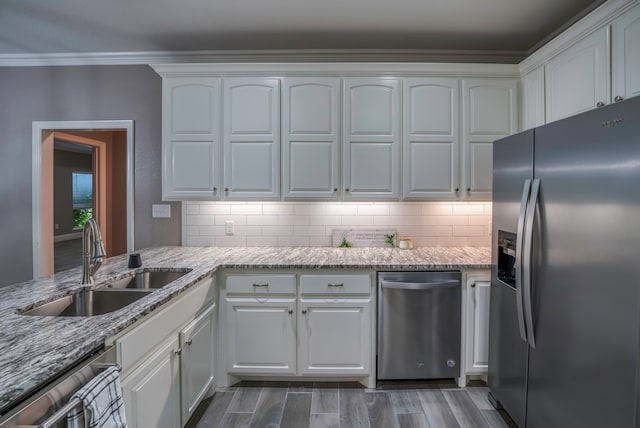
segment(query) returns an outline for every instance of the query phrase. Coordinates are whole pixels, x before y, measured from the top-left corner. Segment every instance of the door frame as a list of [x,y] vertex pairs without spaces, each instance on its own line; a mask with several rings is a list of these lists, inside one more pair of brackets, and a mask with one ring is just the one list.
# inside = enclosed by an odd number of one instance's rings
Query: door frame
[[41,277],[43,244],[42,211],[42,150],[43,136],[46,131],[67,130],[85,131],[90,130],[126,130],[127,157],[126,166],[127,190],[126,202],[127,208],[127,251],[131,253],[134,249],[134,158],[133,137],[134,127],[133,120],[98,120],[94,121],[32,121],[32,228],[33,250],[33,275],[34,279]]

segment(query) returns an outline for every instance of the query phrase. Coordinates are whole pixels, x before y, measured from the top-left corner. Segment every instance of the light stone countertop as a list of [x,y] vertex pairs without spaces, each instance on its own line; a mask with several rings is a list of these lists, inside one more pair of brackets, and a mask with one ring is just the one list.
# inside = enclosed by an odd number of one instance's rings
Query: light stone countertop
[[15,312],[64,296],[87,286],[80,286],[81,268],[71,269],[46,278],[12,285],[0,288],[0,414],[43,383],[71,367],[91,352],[104,346],[105,341],[218,269],[325,269],[408,270],[484,269],[490,268],[490,249],[475,247],[424,247],[408,250],[377,248],[278,247],[158,247],[141,250],[142,268],[128,270],[126,254],[105,260],[95,277],[96,283],[88,288],[102,287],[113,281],[145,269],[161,268],[182,269],[187,268],[193,270],[166,286],[120,310],[95,317],[48,317],[19,315]]

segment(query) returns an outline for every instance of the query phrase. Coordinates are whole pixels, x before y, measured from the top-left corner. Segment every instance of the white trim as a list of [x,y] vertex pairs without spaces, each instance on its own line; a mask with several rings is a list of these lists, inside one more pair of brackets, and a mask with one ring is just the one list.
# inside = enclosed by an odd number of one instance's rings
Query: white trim
[[127,133],[127,240],[127,251],[131,253],[134,249],[134,133],[134,125],[133,120],[99,120],[95,121],[32,121],[32,222],[33,244],[33,278],[40,278],[41,264],[40,256],[41,216],[41,156],[42,134],[44,130],[67,129],[85,130],[90,129],[124,129]]
[[256,76],[265,77],[302,76],[363,77],[371,76],[376,77],[386,76],[393,77],[420,76],[473,77],[520,77],[517,64],[486,64],[464,63],[384,63],[380,62],[370,63],[341,63],[331,62],[329,63],[205,63],[149,64],[160,76],[166,77]]
[[300,49],[298,50],[219,50],[195,51],[163,51],[117,52],[14,54],[0,54],[0,66],[58,66],[81,65],[116,65],[162,63],[201,62],[352,62],[457,62],[502,63],[516,64],[528,55],[526,51],[478,50],[401,49]]
[[523,75],[542,65],[552,58],[597,30],[608,24],[617,17],[623,14],[636,5],[640,3],[640,0],[609,0],[590,13],[536,51],[529,56],[519,64],[519,71]]
[[62,235],[55,235],[54,238],[54,243],[67,241],[82,238],[82,233],[83,232],[79,231],[78,232],[70,233]]

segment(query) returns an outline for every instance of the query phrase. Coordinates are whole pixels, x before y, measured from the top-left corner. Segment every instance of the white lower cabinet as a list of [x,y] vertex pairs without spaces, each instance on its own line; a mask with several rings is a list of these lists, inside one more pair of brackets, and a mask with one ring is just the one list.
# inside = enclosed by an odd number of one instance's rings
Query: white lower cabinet
[[190,290],[144,320],[113,340],[115,344],[118,362],[122,367],[122,384],[127,422],[130,427],[137,428],[181,427],[185,425],[197,406],[214,385],[214,355],[216,306],[214,281],[209,277],[192,286]]
[[296,369],[295,362],[295,349],[296,351],[294,316],[295,298],[280,299],[242,298],[226,298],[227,340],[228,372],[234,374],[242,373],[277,374],[294,374]]
[[179,345],[177,335],[163,344],[158,351],[122,380],[123,395],[128,426],[132,428],[173,428],[181,426],[180,403]]
[[179,333],[181,356],[180,360],[181,382],[182,426],[184,426],[193,414],[196,408],[214,383],[214,347],[216,310],[215,303],[201,314]]
[[358,380],[370,386],[375,384],[373,373],[373,335],[371,274],[248,275],[227,274],[221,295],[225,302],[220,331],[227,335],[223,345],[226,349],[225,373],[236,378],[258,377],[329,376]]
[[465,286],[466,323],[465,330],[465,360],[464,365],[466,375],[486,375],[488,368],[489,319],[490,309],[490,275],[487,271],[486,273],[473,273],[467,274],[464,286]]
[[299,341],[298,366],[300,374],[316,375],[321,374],[339,375],[350,374],[368,374],[370,370],[369,364],[371,348],[370,331],[371,320],[370,311],[371,303],[369,299],[360,301],[356,300],[350,301],[346,299],[339,301],[326,300],[312,301],[301,301],[298,306],[299,315],[298,332]]

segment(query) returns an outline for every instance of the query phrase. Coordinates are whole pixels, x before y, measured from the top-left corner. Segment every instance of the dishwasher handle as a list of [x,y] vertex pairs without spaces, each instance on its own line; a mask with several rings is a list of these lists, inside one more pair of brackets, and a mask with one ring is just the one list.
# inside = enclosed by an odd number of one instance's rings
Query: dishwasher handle
[[432,282],[411,282],[389,281],[384,281],[384,280],[380,282],[382,288],[394,289],[413,290],[427,290],[445,288],[454,288],[460,286],[460,280],[444,280]]

